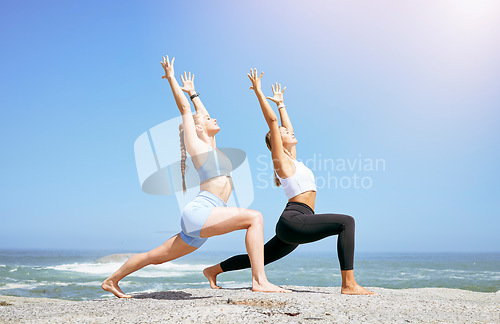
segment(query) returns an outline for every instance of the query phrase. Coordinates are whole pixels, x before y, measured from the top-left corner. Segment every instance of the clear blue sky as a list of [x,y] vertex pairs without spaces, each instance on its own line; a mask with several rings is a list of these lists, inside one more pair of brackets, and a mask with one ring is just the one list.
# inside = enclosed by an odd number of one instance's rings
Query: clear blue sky
[[[136,251],[152,249],[180,230],[178,206],[173,196],[149,196],[140,190],[132,148],[136,138],[148,128],[179,115],[167,82],[162,79],[161,57],[166,54],[176,57],[176,76],[185,70],[196,73],[195,87],[222,129],[218,136],[218,145],[246,150],[254,178],[255,200],[251,207],[264,213],[266,240],[274,235],[274,226],[287,200],[281,188],[260,189],[261,159],[270,159],[263,138],[267,128],[246,75],[252,66],[264,71],[263,90],[271,96],[270,84],[276,81],[286,85],[285,100],[298,140],[298,159],[385,160],[384,171],[315,170],[316,178],[369,178],[370,189],[326,186],[317,192],[316,212],[346,213],[356,218],[356,251],[500,251],[500,189],[500,127],[500,3],[496,1],[311,1],[5,1],[0,4],[1,71],[0,76],[0,143],[2,148],[0,194],[0,248],[99,248]],[[210,239],[201,250],[244,250],[243,232]],[[304,247],[303,251],[335,251],[335,237]]]

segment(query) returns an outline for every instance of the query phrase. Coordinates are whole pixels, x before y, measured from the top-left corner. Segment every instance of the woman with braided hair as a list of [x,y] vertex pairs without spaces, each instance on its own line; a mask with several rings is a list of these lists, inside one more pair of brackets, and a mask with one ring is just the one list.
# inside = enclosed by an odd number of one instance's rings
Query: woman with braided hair
[[[187,150],[200,177],[200,192],[194,200],[187,204],[182,213],[181,220],[182,231],[169,239],[160,246],[148,252],[135,255],[128,260],[114,273],[102,283],[102,288],[121,298],[132,298],[119,288],[118,282],[126,276],[150,264],[159,264],[173,260],[190,253],[197,249],[210,237],[227,233],[238,230],[246,229],[245,242],[252,270],[252,290],[263,292],[291,292],[268,282],[264,271],[263,228],[263,218],[260,212],[249,209],[225,206],[232,191],[231,174],[231,164],[228,158],[216,148],[215,136],[220,130],[216,120],[210,117],[194,88],[194,75],[184,73],[181,77],[183,84],[182,89],[175,78],[173,65],[175,58],[170,62],[167,55],[161,63],[165,72],[163,78],[168,80],[183,122],[180,128],[181,158],[181,169],[183,180],[183,190],[186,191],[185,177]],[[194,104],[197,114],[192,116],[190,105],[183,92],[187,92]]]
[[[300,244],[313,242],[334,235],[338,235],[337,246],[338,257],[341,269],[342,282],[341,293],[353,295],[370,295],[375,294],[356,283],[353,272],[354,246],[354,237],[355,227],[354,220],[351,216],[339,214],[314,214],[316,191],[314,173],[302,163],[296,160],[296,147],[297,141],[294,135],[293,128],[283,101],[283,93],[286,88],[281,89],[281,85],[272,86],[273,97],[265,97],[261,89],[261,79],[263,72],[257,77],[257,70],[251,70],[251,74],[247,74],[252,83],[251,89],[255,91],[265,118],[270,129],[265,138],[267,146],[271,152],[275,173],[275,181],[278,186],[282,185],[288,200],[287,204],[276,226],[276,235],[264,245],[264,264],[271,263],[284,257],[290,253]],[[237,255],[204,270],[204,274],[207,278],[212,288],[220,288],[216,283],[216,278],[219,273],[249,268],[249,255]],[[278,126],[278,119],[266,99],[269,99],[277,104],[281,119],[282,126]]]

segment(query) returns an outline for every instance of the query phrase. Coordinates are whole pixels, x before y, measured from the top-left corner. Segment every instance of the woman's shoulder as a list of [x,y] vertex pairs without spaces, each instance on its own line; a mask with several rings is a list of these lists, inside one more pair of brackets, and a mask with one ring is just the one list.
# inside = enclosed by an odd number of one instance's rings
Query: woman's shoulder
[[[280,162],[280,172],[282,175],[282,177],[279,175],[277,169],[276,171],[275,169],[277,176],[281,179],[285,179],[290,177],[294,175],[296,170],[295,161],[294,159],[286,155],[284,155]],[[275,168],[276,169],[276,165]]]

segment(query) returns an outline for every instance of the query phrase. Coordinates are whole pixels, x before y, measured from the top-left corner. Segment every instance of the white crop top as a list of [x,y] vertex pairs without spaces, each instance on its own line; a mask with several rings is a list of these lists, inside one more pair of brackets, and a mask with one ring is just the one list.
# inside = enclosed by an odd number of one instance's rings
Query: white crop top
[[316,191],[316,186],[313,172],[302,163],[296,160],[292,159],[296,169],[294,174],[292,176],[283,179],[276,174],[282,185],[286,195],[288,199],[292,198],[304,192],[309,191]]

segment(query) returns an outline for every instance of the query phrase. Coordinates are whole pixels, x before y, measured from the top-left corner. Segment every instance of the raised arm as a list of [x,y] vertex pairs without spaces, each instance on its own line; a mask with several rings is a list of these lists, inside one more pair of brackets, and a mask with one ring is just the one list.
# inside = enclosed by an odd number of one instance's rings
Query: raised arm
[[277,116],[272,109],[261,89],[261,79],[263,72],[257,78],[257,71],[255,68],[248,76],[253,85],[249,89],[253,89],[259,101],[260,106],[270,130],[272,146],[272,150],[271,150],[274,167],[280,177],[285,178],[294,172],[292,163],[286,156],[283,149],[283,145],[279,128]]
[[[280,83],[279,85],[276,81],[275,85],[272,85],[273,97],[265,97],[268,99],[276,103],[278,110],[280,114],[281,124],[284,127],[293,135],[294,133],[293,127],[289,117],[284,103],[283,96],[286,86],[282,89]],[[296,146],[293,146],[290,152],[294,159],[296,159]]]
[[190,71],[187,75],[185,71],[183,75],[181,73],[181,78],[183,85],[182,90],[186,92],[190,97],[190,98],[193,97],[192,101],[195,107],[197,114],[205,115],[209,115],[209,114],[202,102],[200,98],[198,93],[196,93],[194,83],[194,74],[192,74],[192,76]]
[[193,119],[189,102],[185,96],[174,75],[174,68],[173,64],[175,59],[174,57],[170,63],[168,56],[165,56],[161,64],[165,71],[163,78],[168,80],[171,88],[178,108],[182,116],[184,132],[184,139],[188,153],[193,157],[205,151],[204,143],[198,136],[196,132],[196,127]]
[[163,58],[161,64],[165,71],[165,75],[161,77],[168,80],[178,108],[182,116],[186,113],[191,114],[190,106],[189,102],[183,93],[182,90],[174,76],[174,66],[175,56],[170,63],[169,61],[168,55]]

